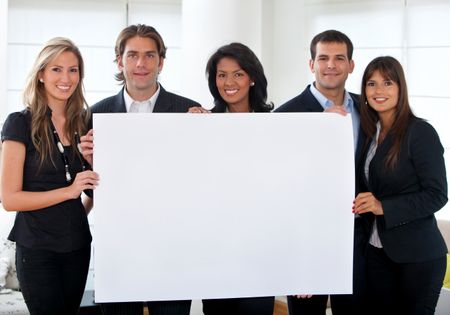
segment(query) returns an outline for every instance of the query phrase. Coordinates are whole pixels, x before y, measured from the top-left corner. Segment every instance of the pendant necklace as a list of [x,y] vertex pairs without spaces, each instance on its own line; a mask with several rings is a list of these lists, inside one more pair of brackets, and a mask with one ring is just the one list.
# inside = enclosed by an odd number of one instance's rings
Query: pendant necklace
[[[50,116],[50,123],[55,143],[61,155],[64,166],[66,182],[69,184],[72,182],[72,177],[70,173],[69,160],[67,156],[63,145],[58,134]],[[81,163],[82,167],[82,171],[84,171],[89,168],[87,164],[87,163],[82,156],[81,143],[79,135],[77,131],[75,131],[74,137],[75,135],[76,146],[79,152],[78,156],[79,156]]]

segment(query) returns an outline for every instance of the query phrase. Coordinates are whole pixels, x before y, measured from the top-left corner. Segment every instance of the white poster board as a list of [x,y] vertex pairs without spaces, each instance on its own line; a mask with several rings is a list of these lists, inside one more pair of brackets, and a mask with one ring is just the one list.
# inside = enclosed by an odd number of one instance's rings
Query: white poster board
[[352,293],[353,215],[351,211],[354,194],[354,155],[351,118],[327,113],[249,114],[94,114],[94,168],[100,175],[100,184],[95,192],[95,294],[97,302],[164,300],[283,295],[303,293],[320,294]]

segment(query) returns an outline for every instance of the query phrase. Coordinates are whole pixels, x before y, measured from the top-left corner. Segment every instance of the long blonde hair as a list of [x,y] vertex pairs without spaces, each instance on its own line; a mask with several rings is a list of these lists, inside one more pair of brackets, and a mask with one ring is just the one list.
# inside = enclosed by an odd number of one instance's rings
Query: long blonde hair
[[84,63],[80,52],[76,45],[69,39],[60,37],[56,37],[48,41],[44,46],[38,55],[28,76],[23,95],[23,101],[25,105],[29,110],[31,114],[31,135],[32,141],[40,157],[40,165],[49,158],[53,164],[52,153],[55,148],[51,127],[51,118],[46,95],[44,84],[39,81],[40,74],[45,70],[46,66],[63,52],[72,52],[77,57],[80,77],[79,82],[74,92],[69,98],[65,107],[65,112],[66,122],[64,126],[64,132],[69,138],[74,151],[77,152],[76,143],[75,132],[81,135],[86,132],[89,116],[89,108],[84,97],[83,89]]

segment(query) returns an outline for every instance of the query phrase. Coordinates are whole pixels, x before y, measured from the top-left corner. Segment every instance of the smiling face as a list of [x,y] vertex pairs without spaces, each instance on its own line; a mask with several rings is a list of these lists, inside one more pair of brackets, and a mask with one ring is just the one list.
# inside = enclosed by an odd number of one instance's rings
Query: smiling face
[[310,60],[310,68],[312,72],[315,75],[316,87],[319,91],[326,95],[328,90],[343,90],[345,87],[345,83],[348,76],[353,71],[354,65],[353,60],[349,60],[347,54],[347,47],[345,43],[331,42],[318,42],[316,46],[316,55],[314,60]]
[[64,52],[49,62],[39,77],[39,79],[44,85],[45,93],[49,107],[58,106],[65,106],[69,98],[73,93],[77,87],[80,81],[79,64],[78,58],[76,56],[73,52]]
[[127,40],[123,55],[118,57],[118,65],[119,71],[123,72],[125,79],[127,91],[133,99],[140,101],[150,98],[157,91],[157,78],[159,73],[162,69],[164,59],[159,57],[158,48],[156,42],[151,38],[135,36]]
[[235,59],[224,57],[219,61],[217,65],[216,84],[220,95],[227,104],[230,111],[248,112],[250,110],[249,99],[249,90],[251,85],[254,84],[248,74],[243,70]]
[[373,74],[367,81],[365,87],[365,93],[370,107],[374,109],[380,117],[392,118],[395,114],[396,108],[398,103],[399,95],[399,87],[397,83],[388,78],[383,77],[380,72],[381,71],[376,70]]

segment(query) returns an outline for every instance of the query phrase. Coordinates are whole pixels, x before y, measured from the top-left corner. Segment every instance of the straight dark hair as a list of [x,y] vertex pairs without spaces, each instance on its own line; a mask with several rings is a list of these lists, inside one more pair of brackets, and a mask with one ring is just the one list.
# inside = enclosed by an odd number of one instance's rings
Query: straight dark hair
[[408,125],[412,119],[417,118],[413,113],[409,104],[406,80],[402,66],[395,58],[388,56],[382,56],[374,59],[368,64],[364,72],[361,87],[360,117],[361,123],[361,128],[367,137],[367,141],[371,141],[376,133],[376,125],[379,119],[378,114],[368,103],[365,89],[368,81],[377,70],[386,79],[393,81],[398,85],[399,91],[398,102],[395,111],[395,117],[391,129],[387,132],[391,135],[393,144],[388,153],[385,160],[387,168],[391,169],[395,168],[401,148],[401,145],[407,131]]
[[353,49],[353,45],[351,41],[348,36],[341,32],[336,30],[327,30],[320,33],[315,36],[312,40],[310,44],[310,49],[311,59],[314,60],[316,56],[317,48],[317,43],[344,43],[347,48],[347,54],[348,60],[352,60]]

